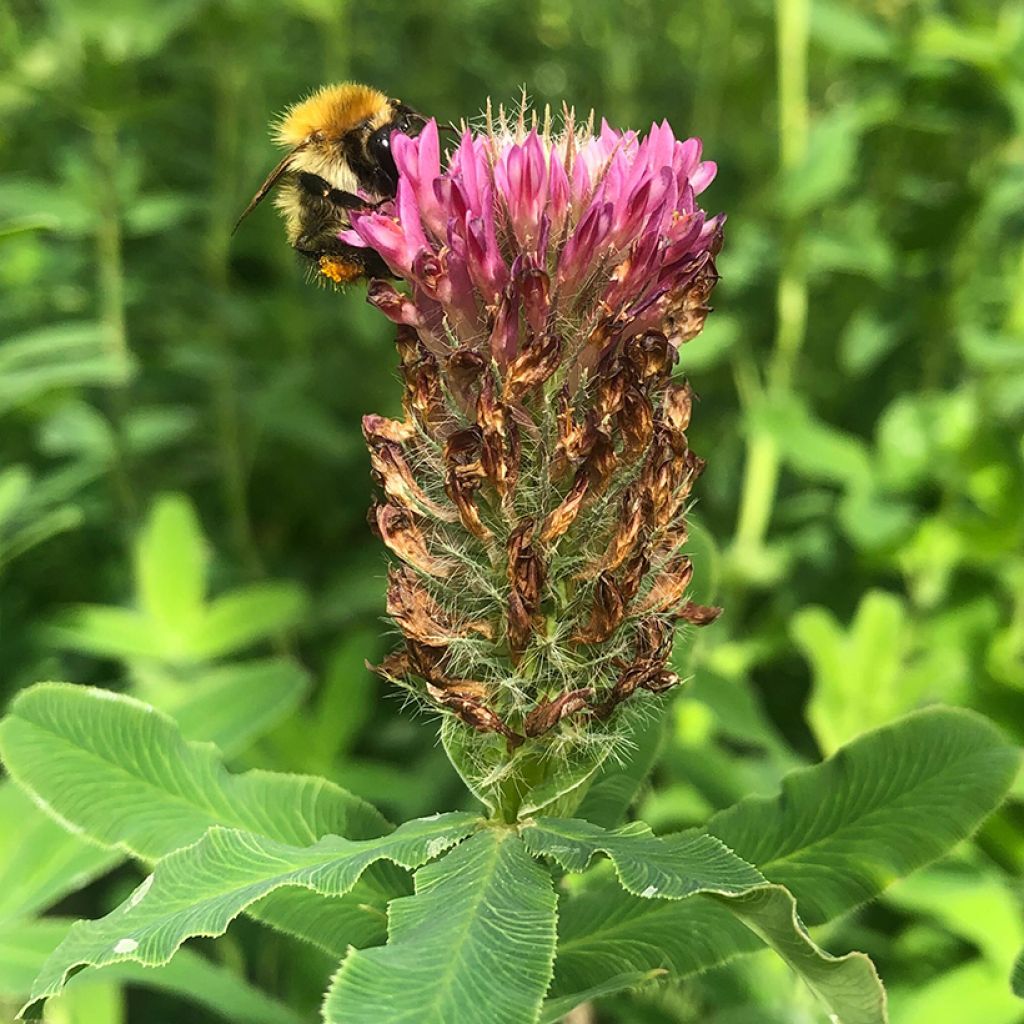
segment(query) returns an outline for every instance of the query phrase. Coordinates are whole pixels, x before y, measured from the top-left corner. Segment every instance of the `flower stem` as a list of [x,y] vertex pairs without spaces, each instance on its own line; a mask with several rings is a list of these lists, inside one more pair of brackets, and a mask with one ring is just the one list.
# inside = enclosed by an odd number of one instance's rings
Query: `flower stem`
[[[779,167],[782,184],[806,159],[809,131],[808,56],[810,0],[775,0],[776,22]],[[796,362],[805,338],[808,306],[808,279],[801,246],[802,224],[800,216],[789,214],[784,225],[782,241],[782,259],[776,293],[777,299],[775,346],[766,374],[766,390],[769,395],[785,395],[791,388]],[[767,533],[776,497],[779,472],[779,450],[774,438],[762,434],[748,437],[742,494],[734,547],[741,549],[760,548]]]

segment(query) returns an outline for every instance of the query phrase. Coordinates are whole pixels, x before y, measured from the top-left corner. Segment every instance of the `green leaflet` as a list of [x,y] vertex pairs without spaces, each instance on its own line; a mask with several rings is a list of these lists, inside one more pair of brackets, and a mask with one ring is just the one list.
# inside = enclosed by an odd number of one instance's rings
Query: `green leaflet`
[[648,981],[664,976],[667,972],[659,969],[645,972],[637,971],[616,975],[596,984],[591,988],[577,993],[571,996],[546,1000],[538,1024],[558,1024],[577,1006],[585,1002],[633,989]]
[[309,675],[294,661],[284,658],[268,658],[220,665],[204,669],[187,683],[161,690],[160,699],[150,698],[150,689],[145,689],[145,696],[174,719],[183,735],[191,740],[211,740],[228,757],[246,749],[252,742],[292,716],[310,687]]
[[871,961],[864,953],[850,953],[837,958],[824,951],[811,939],[799,917],[796,901],[791,893],[781,885],[766,885],[738,897],[708,897],[720,902],[758,935],[798,974],[830,1010],[834,1024],[887,1024],[886,993]]
[[[37,808],[28,795],[7,779],[0,784],[0,922],[16,920],[22,933],[29,925],[24,916],[44,910],[115,866],[123,858],[119,850],[97,845],[68,831]],[[186,686],[176,686],[172,714],[187,737],[213,740],[226,754],[240,750],[298,702],[308,683],[304,672],[294,663],[280,658],[213,668]],[[328,901],[307,892],[302,919],[286,915],[282,891],[271,906],[258,909],[262,919],[269,913],[275,926],[294,933],[296,926],[310,923],[314,912],[319,919],[319,942],[341,956],[350,941],[383,941],[382,921],[369,914],[338,907],[336,901]],[[19,994],[27,993],[34,970]],[[376,893],[367,903],[384,903]],[[298,896],[300,891],[292,889],[287,895]]]
[[368,839],[387,830],[387,822],[369,805],[326,780],[255,771],[233,776],[222,767],[217,749],[210,744],[185,742],[172,719],[138,701],[109,691],[56,683],[43,683],[18,693],[0,727],[0,753],[11,776],[45,805],[54,816],[101,843],[150,860],[197,841],[211,825],[240,828],[287,843],[305,845],[328,833]]
[[[388,830],[388,822],[368,804],[325,780],[256,771],[234,776],[224,769],[215,746],[184,741],[172,720],[139,701],[103,690],[60,684],[40,684],[20,693],[0,726],[0,751],[9,772],[48,812],[73,831],[148,861],[195,842],[212,826],[234,827],[292,845],[307,845],[326,835],[344,835],[353,839],[372,838]],[[345,905],[337,899],[315,908],[323,899],[297,890],[276,892],[251,910],[258,919],[340,956],[349,945],[384,940],[384,907],[389,896],[408,891],[405,875],[389,864],[380,864],[361,879],[359,896]]]
[[350,946],[361,947],[383,943],[386,939],[386,909],[388,901],[395,895],[409,891],[408,876],[389,860],[371,866],[344,897],[329,897],[305,888],[291,887],[277,889],[246,910],[247,915],[276,930],[314,945],[333,958],[340,959]]
[[150,618],[156,631],[176,640],[189,635],[203,619],[210,552],[194,507],[188,498],[180,494],[164,494],[155,501],[134,546],[134,572],[141,610]]
[[58,646],[129,661],[140,659],[182,665],[209,661],[243,649],[294,626],[306,612],[307,598],[302,588],[290,582],[264,582],[244,586],[207,601],[208,546],[192,503],[181,494],[165,494],[156,501],[134,546],[134,568],[137,610],[98,605],[82,605],[68,610],[52,623],[48,633]]
[[[178,951],[171,963],[158,968],[146,968],[127,962],[111,966],[99,974],[84,972],[72,977],[67,986],[69,993],[90,988],[98,981],[106,986],[121,983],[166,991],[208,1008],[228,1020],[243,1020],[248,1024],[303,1024],[303,1017],[240,977],[229,968],[215,963],[188,949]],[[46,918],[41,920],[26,920],[0,925],[0,996],[24,997],[47,957],[65,936],[72,924],[68,919]],[[87,1018],[90,1024],[107,1024],[106,1018]]]
[[324,1003],[325,1024],[534,1024],[551,977],[555,946],[556,901],[550,876],[530,857],[520,839],[509,831],[487,829],[462,844],[447,856],[416,873],[416,894],[391,902],[388,945],[349,953],[335,977]]
[[939,857],[972,832],[1001,801],[1012,782],[1019,764],[1019,753],[992,724],[968,711],[935,708],[913,714],[853,741],[820,765],[795,771],[785,778],[780,796],[772,798],[748,798],[712,818],[705,828],[746,860],[757,865],[765,877],[790,889],[796,896],[808,924],[820,923],[875,897],[893,881]]
[[742,923],[721,906],[705,898],[676,901],[637,898],[627,894],[613,877],[606,877],[589,884],[583,894],[563,899],[559,912],[559,945],[554,978],[549,995],[553,998],[567,1000],[576,993],[582,994],[608,977],[659,968],[667,969],[676,979],[708,970],[742,954],[764,949],[763,943]]
[[[795,772],[787,778],[781,796],[771,799],[750,798],[714,817],[707,829],[771,879],[790,887],[808,923],[823,921],[877,895],[892,880],[932,861],[972,831],[1002,798],[1014,777],[1019,755],[989,723],[968,713],[936,709],[918,713],[853,742],[823,764]],[[720,906],[703,899],[672,903],[632,898],[609,881],[601,881],[579,896],[565,901],[560,911],[559,955],[551,995],[559,998],[588,989],[596,980],[631,971],[668,966],[676,977],[703,971],[761,947],[759,942]]]
[[105,873],[121,859],[116,851],[95,845],[71,834],[35,807],[29,796],[10,781],[4,780],[0,785],[0,923],[23,918],[46,909],[66,895]]
[[759,871],[735,856],[716,838],[695,832],[682,833],[664,838],[655,837],[644,823],[636,822],[611,831],[578,819],[541,818],[521,833],[527,847],[534,855],[551,857],[568,871],[583,872],[597,853],[604,852],[611,858],[622,886],[633,895],[648,898],[682,899],[698,892],[742,893],[765,882]]
[[[0,921],[20,917],[48,908],[69,892],[79,889],[117,864],[123,858],[117,850],[96,845],[66,830],[34,806],[29,796],[11,781],[0,782]],[[266,659],[245,664],[221,666],[207,671],[187,685],[176,685],[172,700],[165,704],[186,737],[213,741],[227,755],[243,749],[297,703],[308,684],[305,674],[297,664],[283,659]]]
[[384,837],[356,842],[331,835],[308,847],[286,845],[253,833],[212,827],[197,844],[164,857],[152,873],[121,906],[101,920],[77,922],[43,966],[22,1015],[39,1013],[42,1001],[60,991],[72,969],[80,965],[97,967],[128,960],[151,966],[167,963],[184,941],[193,936],[218,936],[247,907],[283,886],[301,886],[327,896],[340,897],[349,892],[370,865],[384,858],[411,869],[440,854],[476,829],[476,817],[458,813],[411,821]]
[[6,340],[0,353],[0,414],[27,404],[52,391],[63,388],[122,384],[130,378],[134,367],[129,358],[111,350],[104,340],[103,326],[99,322],[82,320],[51,324]]
[[534,854],[551,856],[568,871],[583,871],[597,852],[604,852],[611,858],[623,888],[644,899],[682,900],[700,894],[717,902],[749,928],[796,970],[833,1013],[836,1024],[886,1024],[885,994],[871,961],[859,952],[836,959],[815,945],[797,916],[795,899],[782,886],[767,884],[759,872],[705,833],[682,833],[662,839],[653,835],[641,822],[608,832],[585,821],[539,818],[534,826],[523,831],[524,842]]
[[[937,646],[915,630],[906,602],[897,595],[881,590],[870,590],[863,596],[846,630],[827,608],[809,605],[793,615],[789,631],[813,671],[814,685],[805,714],[822,751],[827,755],[867,730],[892,722],[907,712],[937,700],[961,703],[966,682],[962,669],[946,647]],[[872,679],[869,687],[863,686],[864,679]]]

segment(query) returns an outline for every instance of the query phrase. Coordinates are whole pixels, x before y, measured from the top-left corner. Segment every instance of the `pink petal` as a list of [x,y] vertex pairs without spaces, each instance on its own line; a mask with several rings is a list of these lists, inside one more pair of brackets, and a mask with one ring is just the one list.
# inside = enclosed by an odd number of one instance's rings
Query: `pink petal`
[[699,195],[709,186],[716,176],[717,170],[717,164],[712,161],[706,161],[699,164],[696,169],[690,176],[690,183],[695,195]]

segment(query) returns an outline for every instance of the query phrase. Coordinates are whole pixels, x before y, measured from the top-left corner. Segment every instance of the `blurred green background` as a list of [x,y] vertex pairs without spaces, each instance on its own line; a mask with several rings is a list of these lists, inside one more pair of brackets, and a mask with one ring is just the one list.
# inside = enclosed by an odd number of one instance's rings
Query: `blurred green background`
[[[1019,739],[1024,727],[1024,6],[1016,0],[530,0],[207,2],[196,0],[7,0],[0,13],[0,693],[51,677],[134,692],[177,716],[190,736],[216,739],[237,766],[325,773],[398,817],[454,807],[465,799],[427,721],[411,718],[362,664],[385,651],[381,551],[364,524],[371,489],[358,418],[398,408],[391,330],[356,288],[343,295],[307,284],[268,206],[231,238],[233,222],[276,157],[266,136],[269,117],[319,84],[349,78],[366,81],[443,120],[476,115],[488,97],[514,101],[525,83],[536,105],[570,103],[636,129],[667,116],[679,135],[698,134],[721,170],[703,201],[729,215],[715,314],[681,359],[699,397],[690,442],[710,462],[699,488],[693,546],[700,594],[727,607],[719,623],[680,644],[677,656],[691,683],[669,704],[663,753],[638,810],[660,830],[690,825],[748,792],[772,792],[785,772],[914,707],[936,700],[980,709]],[[883,901],[824,931],[823,942],[870,951],[890,989],[894,1024],[1020,1024],[1024,1011],[1008,992],[1009,967],[1023,942],[1024,788],[952,859],[895,887]],[[49,1007],[53,1024],[312,1020],[332,963],[244,921],[164,981],[124,976],[80,988]],[[140,875],[59,832],[7,782],[0,787],[0,1008],[15,1003],[64,918],[109,910]],[[577,1021],[673,1024],[816,1024],[824,1016],[776,960],[762,955],[676,988],[660,986],[583,1011]],[[24,864],[27,836],[51,853]]]

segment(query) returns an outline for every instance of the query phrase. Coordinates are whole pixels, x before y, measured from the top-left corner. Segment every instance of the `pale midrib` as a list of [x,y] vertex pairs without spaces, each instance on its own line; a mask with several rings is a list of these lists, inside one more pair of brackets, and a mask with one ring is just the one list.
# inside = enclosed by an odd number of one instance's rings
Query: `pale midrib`
[[[468,912],[463,926],[459,931],[458,943],[449,945],[449,951],[460,950],[459,955],[450,957],[447,962],[450,966],[439,975],[439,983],[434,990],[434,996],[426,1007],[432,1012],[440,1009],[443,1004],[450,999],[462,960],[461,952],[479,915],[480,908],[486,901],[486,897],[494,885],[502,855],[503,847],[508,837],[497,839],[489,856],[490,863],[485,868],[484,880],[476,896],[467,906]],[[549,964],[546,988],[550,983],[554,963]],[[423,1019],[433,1019],[423,1013]],[[416,899],[419,894],[415,894],[408,898]],[[542,991],[538,1002],[544,1000]]]
[[448,998],[454,987],[454,982],[457,972],[454,965],[461,962],[461,950],[467,941],[481,905],[486,902],[485,898],[495,876],[497,867],[501,859],[503,840],[499,838],[494,844],[491,864],[487,868],[487,879],[470,905],[471,913],[467,914],[466,921],[460,932],[458,947],[460,954],[458,958],[452,956],[448,961],[450,969],[443,972],[440,979],[441,983],[435,990],[435,997],[429,1005],[431,1010],[438,1009],[444,1000]]

